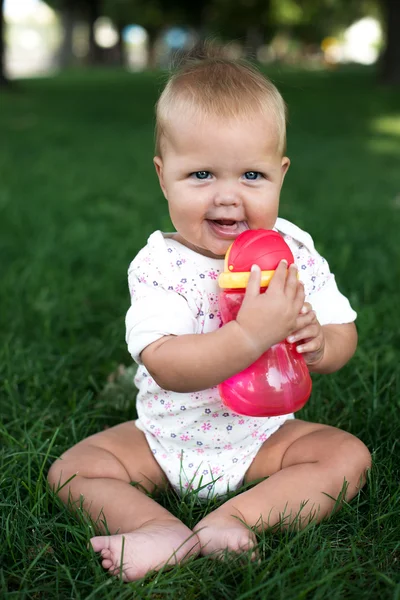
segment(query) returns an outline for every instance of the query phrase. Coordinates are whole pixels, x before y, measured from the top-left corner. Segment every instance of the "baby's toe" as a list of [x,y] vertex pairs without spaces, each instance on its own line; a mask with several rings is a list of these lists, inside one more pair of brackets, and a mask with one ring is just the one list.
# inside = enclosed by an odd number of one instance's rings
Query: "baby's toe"
[[97,552],[101,552],[104,550],[108,550],[110,542],[110,536],[98,536],[91,538],[90,542],[94,551]]
[[250,558],[252,562],[253,562],[257,564],[261,564],[261,559],[260,555],[258,551],[252,553]]
[[113,565],[113,561],[111,559],[107,558],[108,559],[103,559],[101,565],[102,563],[102,567],[107,570]]

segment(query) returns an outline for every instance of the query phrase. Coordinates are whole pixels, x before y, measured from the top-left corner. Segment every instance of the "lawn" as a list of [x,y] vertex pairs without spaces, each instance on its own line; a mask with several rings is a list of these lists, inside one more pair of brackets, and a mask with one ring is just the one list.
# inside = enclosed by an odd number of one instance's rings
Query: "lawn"
[[[347,69],[335,72],[275,71],[271,74],[289,104],[288,154],[293,161],[282,192],[281,214],[311,232],[321,253],[326,256],[340,286],[358,312],[359,348],[353,360],[338,375],[314,376],[314,395],[300,414],[303,418],[344,428],[363,439],[373,454],[374,466],[363,493],[328,522],[299,532],[269,531],[260,536],[261,564],[233,558],[224,563],[202,558],[129,585],[107,576],[88,547],[89,525],[73,518],[47,488],[46,473],[52,461],[66,449],[89,434],[132,418],[135,410],[134,390],[128,380],[107,387],[107,377],[120,364],[131,365],[124,341],[124,316],[129,302],[126,278],[127,265],[154,229],[170,229],[166,203],[158,187],[153,167],[153,106],[164,77],[160,74],[129,74],[115,71],[70,73],[55,78],[20,82],[16,90],[1,97],[0,202],[0,356],[1,467],[0,506],[0,597],[24,599],[66,598],[77,599],[265,599],[400,599],[400,243],[400,90],[380,88],[370,69]],[[191,527],[213,504],[198,506],[192,494],[180,500],[170,492],[160,500]]]

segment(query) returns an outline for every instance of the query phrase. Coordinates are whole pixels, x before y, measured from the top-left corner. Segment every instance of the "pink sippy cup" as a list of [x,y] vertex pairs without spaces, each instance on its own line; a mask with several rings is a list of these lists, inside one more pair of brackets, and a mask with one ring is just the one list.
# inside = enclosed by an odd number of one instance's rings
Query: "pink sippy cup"
[[[249,416],[268,417],[286,414],[300,410],[306,403],[311,393],[312,384],[309,372],[303,356],[296,351],[296,346],[284,340],[272,346],[256,361],[244,370],[229,378],[218,386],[223,403],[236,413]],[[236,318],[243,300],[252,265],[257,263],[262,272],[260,292],[265,292],[276,268],[282,259],[286,259],[289,265],[294,262],[292,252],[280,234],[272,230],[245,230],[235,240],[226,253],[224,271],[219,277],[220,294],[219,301],[222,320],[224,324]]]

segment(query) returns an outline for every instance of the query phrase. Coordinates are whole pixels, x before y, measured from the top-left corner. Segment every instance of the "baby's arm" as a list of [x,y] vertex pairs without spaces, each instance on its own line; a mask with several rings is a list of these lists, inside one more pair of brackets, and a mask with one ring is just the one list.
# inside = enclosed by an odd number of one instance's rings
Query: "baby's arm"
[[252,270],[243,303],[236,320],[226,324],[214,332],[199,335],[193,334],[174,336],[166,336],[147,346],[141,353],[141,360],[160,387],[178,392],[196,391],[214,386],[242,370],[251,364],[272,345],[280,341],[296,330],[297,318],[304,302],[304,288],[298,280],[296,267],[291,266],[287,275],[287,263],[283,260],[278,267],[265,294],[260,294],[260,271],[258,267]]
[[314,364],[309,365],[309,370],[318,373],[331,373],[336,371],[343,367],[350,359],[356,350],[358,337],[356,327],[354,323],[349,323],[345,324],[339,324],[323,325],[322,328],[325,340],[324,345],[324,352],[322,358]]

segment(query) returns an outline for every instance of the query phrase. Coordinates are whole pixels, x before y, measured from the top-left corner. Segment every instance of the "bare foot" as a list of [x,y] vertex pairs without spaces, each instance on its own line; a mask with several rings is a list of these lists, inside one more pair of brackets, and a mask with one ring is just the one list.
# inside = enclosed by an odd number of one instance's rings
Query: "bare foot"
[[[239,515],[237,517],[223,511],[222,507],[208,515],[199,522],[194,529],[200,541],[202,555],[208,555],[213,554],[216,558],[220,558],[225,551],[229,551],[239,553],[246,552],[256,547],[256,538],[253,532],[241,519]],[[255,550],[252,555],[252,559],[256,560],[258,555]]]
[[[121,577],[123,581],[133,581],[143,577],[152,570],[158,570],[166,565],[175,565],[184,561],[190,556],[198,553],[200,549],[197,535],[178,520],[167,520],[165,521],[154,521],[148,522],[132,532],[108,536],[98,536],[90,539],[94,552],[101,552],[102,566],[112,574]],[[121,561],[122,563],[122,575],[121,572]]]

